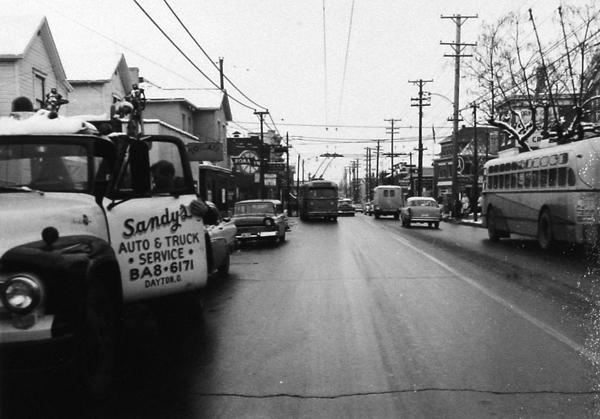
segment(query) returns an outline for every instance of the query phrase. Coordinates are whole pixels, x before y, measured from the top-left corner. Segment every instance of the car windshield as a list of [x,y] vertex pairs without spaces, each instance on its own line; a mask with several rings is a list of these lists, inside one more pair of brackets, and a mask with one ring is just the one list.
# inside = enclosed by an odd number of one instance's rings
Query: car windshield
[[409,206],[420,206],[433,207],[437,207],[438,205],[436,201],[432,200],[413,200],[409,202]]
[[246,204],[238,204],[235,206],[234,213],[235,215],[254,214],[261,214],[270,213],[268,214],[274,213],[274,205],[270,203],[250,203]]
[[38,143],[14,144],[16,143],[0,144],[0,186],[7,188],[18,187],[26,187],[37,190],[46,191],[85,191],[88,187],[88,158],[86,148],[81,145],[42,142]]

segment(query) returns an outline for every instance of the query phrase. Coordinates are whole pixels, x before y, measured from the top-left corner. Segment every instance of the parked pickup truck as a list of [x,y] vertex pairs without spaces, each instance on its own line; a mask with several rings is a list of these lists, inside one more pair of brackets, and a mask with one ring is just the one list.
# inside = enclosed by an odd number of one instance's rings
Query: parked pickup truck
[[[200,308],[202,292],[207,282],[207,248],[211,245],[201,218],[191,211],[190,205],[196,198],[191,170],[185,146],[178,138],[167,136],[132,137],[119,132],[110,132],[111,121],[91,123],[76,117],[50,117],[47,111],[42,110],[25,119],[0,118],[0,366],[3,377],[12,372],[60,367],[68,367],[74,389],[90,397],[102,395],[109,386],[118,343],[120,321],[125,305],[135,302],[149,302],[174,298],[179,302],[171,307]],[[159,161],[168,161],[172,167],[172,179],[165,185],[152,184],[151,168]]]

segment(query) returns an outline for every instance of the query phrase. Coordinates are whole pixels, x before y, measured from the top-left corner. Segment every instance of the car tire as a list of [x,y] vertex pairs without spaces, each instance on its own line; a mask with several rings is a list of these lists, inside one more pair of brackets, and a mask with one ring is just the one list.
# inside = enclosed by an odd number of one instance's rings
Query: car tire
[[94,281],[89,287],[86,300],[85,318],[75,339],[75,348],[73,368],[72,386],[78,400],[87,403],[96,403],[106,397],[113,377],[116,352],[117,329],[116,322],[116,315],[113,304],[110,299],[108,291],[105,286],[98,281]]

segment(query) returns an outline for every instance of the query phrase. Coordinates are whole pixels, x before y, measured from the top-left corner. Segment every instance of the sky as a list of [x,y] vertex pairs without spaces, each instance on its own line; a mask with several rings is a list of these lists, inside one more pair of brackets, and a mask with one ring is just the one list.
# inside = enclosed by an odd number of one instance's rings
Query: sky
[[[445,55],[455,54],[451,46],[441,44],[455,42],[456,25],[453,19],[443,18],[457,15],[468,16],[461,26],[461,42],[476,44],[484,23],[490,24],[510,12],[525,14],[531,7],[541,36],[556,29],[554,16],[559,5],[585,5],[591,0],[426,0],[416,1],[396,0],[2,0],[3,12],[18,14],[35,12],[46,16],[64,64],[80,57],[89,60],[89,52],[97,52],[98,60],[106,53],[123,53],[129,66],[139,68],[141,76],[164,88],[213,88],[219,85],[218,60],[222,60],[233,117],[227,132],[260,132],[260,123],[256,111],[266,111],[264,130],[273,129],[291,143],[290,162],[300,164],[299,172],[340,181],[351,164],[358,165],[360,176],[364,176],[367,147],[375,157],[378,139],[382,154],[391,152],[390,120],[395,119],[394,152],[407,154],[395,160],[416,163],[419,131],[418,107],[411,106],[411,98],[417,97],[419,88],[413,81],[424,80],[423,90],[432,94],[430,106],[423,107],[423,162],[428,167],[439,150],[438,141],[452,134],[452,104],[454,92],[454,58]],[[462,77],[460,107],[468,107],[472,81]],[[380,156],[380,168],[390,167],[390,157]],[[472,124],[471,115],[466,113],[462,124]],[[342,155],[332,160],[321,156],[328,153]]]

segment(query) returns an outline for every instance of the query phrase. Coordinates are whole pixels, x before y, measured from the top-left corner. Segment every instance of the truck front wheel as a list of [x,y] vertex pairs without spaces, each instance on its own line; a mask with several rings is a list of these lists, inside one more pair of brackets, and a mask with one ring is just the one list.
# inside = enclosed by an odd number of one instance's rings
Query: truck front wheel
[[85,400],[93,402],[104,398],[107,394],[113,375],[116,347],[116,319],[115,312],[106,287],[95,280],[90,286],[87,293],[85,319],[76,337],[74,363],[73,380],[74,390]]

